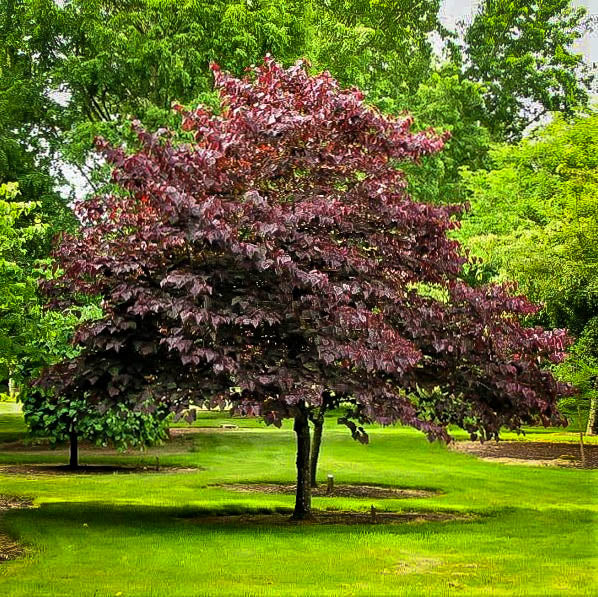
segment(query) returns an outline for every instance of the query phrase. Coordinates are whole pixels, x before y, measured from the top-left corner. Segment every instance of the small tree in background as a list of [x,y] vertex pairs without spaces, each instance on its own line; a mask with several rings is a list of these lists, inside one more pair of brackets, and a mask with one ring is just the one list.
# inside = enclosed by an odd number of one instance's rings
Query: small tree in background
[[140,412],[133,403],[120,402],[112,405],[106,410],[99,410],[96,405],[83,398],[74,399],[63,397],[56,398],[42,391],[26,392],[22,400],[22,405],[25,421],[32,435],[49,439],[52,448],[64,442],[69,444],[69,466],[73,469],[79,468],[79,441],[84,440],[103,446],[111,445],[121,449],[132,447],[144,447],[154,445],[166,438],[169,412],[165,407],[152,408],[152,412]]
[[458,424],[476,437],[495,438],[503,425],[511,429],[539,420],[545,424],[561,422],[554,403],[567,389],[542,368],[544,363],[560,360],[568,343],[565,332],[523,328],[520,319],[536,310],[525,298],[512,296],[504,286],[469,287],[458,279],[463,263],[458,243],[447,238],[460,207],[417,204],[407,195],[405,178],[398,165],[441,150],[445,139],[431,131],[410,133],[411,119],[386,117],[366,105],[359,90],[342,90],[329,74],[310,76],[301,62],[286,71],[270,59],[240,80],[214,70],[222,108],[217,114],[205,108],[183,113],[183,130],[189,132],[189,143],[174,144],[168,130],[150,134],[136,126],[142,149],[132,155],[99,141],[99,148],[114,167],[113,180],[124,192],[81,202],[77,208],[82,227],[80,235],[66,237],[55,254],[64,274],[45,285],[57,304],[73,304],[73,287],[80,296],[103,296],[104,319],[80,326],[75,337],[82,354],[49,369],[37,383],[60,396],[83,396],[106,409],[120,403],[157,404],[179,413],[192,406],[233,405],[239,413],[263,416],[267,423],[279,424],[284,417],[292,417],[297,438],[297,488],[294,519],[311,517],[310,462],[310,419],[317,422],[332,402],[348,403],[348,413],[340,419],[357,439],[366,440],[361,424],[373,421],[412,425],[433,438],[448,439],[447,424]]

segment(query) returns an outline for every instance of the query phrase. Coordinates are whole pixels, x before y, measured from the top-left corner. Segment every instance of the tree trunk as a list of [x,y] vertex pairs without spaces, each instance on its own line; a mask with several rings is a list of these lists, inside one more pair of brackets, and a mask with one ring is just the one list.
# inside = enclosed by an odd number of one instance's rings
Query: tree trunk
[[323,412],[314,421],[314,428],[311,451],[310,472],[310,477],[311,487],[317,487],[317,471],[319,456],[321,445],[324,420]]
[[296,461],[297,471],[297,480],[295,508],[292,516],[292,520],[304,520],[312,518],[311,511],[310,459],[310,430],[308,417],[304,407],[301,407],[300,413],[294,418],[294,428],[297,438],[297,457]]
[[76,469],[79,467],[78,448],[78,437],[76,431],[71,431],[69,435],[70,446],[70,450],[69,467],[72,469]]
[[598,396],[592,396],[590,403],[590,407],[586,433],[589,436],[598,435]]

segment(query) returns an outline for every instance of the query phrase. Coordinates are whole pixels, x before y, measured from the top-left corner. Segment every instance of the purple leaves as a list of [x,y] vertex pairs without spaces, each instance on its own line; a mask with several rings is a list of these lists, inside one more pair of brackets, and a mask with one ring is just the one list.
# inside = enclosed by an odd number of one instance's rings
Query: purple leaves
[[132,155],[98,140],[98,147],[114,168],[113,179],[125,192],[80,202],[76,209],[83,227],[79,236],[65,238],[55,253],[64,274],[47,289],[66,302],[73,292],[104,295],[104,320],[79,330],[76,339],[83,349],[82,355],[47,372],[43,382],[64,392],[85,393],[97,402],[119,400],[124,394],[147,401],[149,395],[178,413],[195,404],[235,404],[244,412],[261,413],[273,424],[292,414],[297,403],[316,408],[325,400],[353,404],[352,415],[342,421],[359,441],[368,441],[364,431],[352,421],[404,422],[434,437],[447,438],[445,427],[454,423],[488,438],[505,425],[515,429],[540,415],[546,423],[560,421],[554,403],[566,390],[543,367],[562,358],[569,341],[565,333],[525,329],[519,319],[537,308],[502,285],[470,288],[458,279],[464,261],[457,243],[447,238],[461,207],[417,204],[407,196],[405,176],[396,166],[398,161],[414,161],[441,150],[447,137],[428,131],[411,133],[411,119],[387,117],[365,104],[359,90],[342,90],[328,73],[311,77],[302,63],[285,70],[269,58],[241,80],[213,68],[222,108],[218,115],[204,108],[182,113],[182,129],[194,133],[194,144],[175,144],[164,129],[153,135],[136,126],[142,150]]

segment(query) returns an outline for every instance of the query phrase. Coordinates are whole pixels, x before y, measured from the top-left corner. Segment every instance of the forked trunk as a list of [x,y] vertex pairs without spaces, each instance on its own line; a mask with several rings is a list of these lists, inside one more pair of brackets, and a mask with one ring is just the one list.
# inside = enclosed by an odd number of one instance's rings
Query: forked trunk
[[310,474],[311,487],[317,487],[317,470],[323,431],[324,419],[323,415],[314,420],[314,428],[311,451]]
[[79,467],[78,448],[78,437],[76,431],[71,431],[69,435],[70,451],[69,462],[69,466],[71,469],[75,469]]
[[295,508],[292,516],[292,520],[306,520],[312,518],[311,509],[310,459],[310,433],[308,417],[303,407],[294,420],[294,429],[297,439],[297,457],[296,461],[297,471],[297,480]]

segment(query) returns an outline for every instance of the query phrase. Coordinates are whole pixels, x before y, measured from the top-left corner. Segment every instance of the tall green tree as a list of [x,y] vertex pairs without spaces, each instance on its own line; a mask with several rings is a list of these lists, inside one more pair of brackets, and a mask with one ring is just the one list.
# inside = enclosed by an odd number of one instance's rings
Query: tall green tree
[[235,73],[270,51],[283,59],[304,54],[305,14],[309,3],[296,0],[261,0],[254,2],[226,0],[180,2],[175,0],[68,0],[59,4],[51,0],[10,0],[0,8],[0,30],[8,33],[1,44],[8,78],[15,82],[0,100],[12,105],[32,105],[29,111],[15,110],[12,121],[22,123],[27,133],[79,168],[84,176],[90,176],[89,152],[96,134],[122,141],[128,129],[122,130],[122,123],[131,115],[151,126],[163,126],[172,116],[170,109],[172,101],[190,102],[203,97],[210,88],[208,69],[210,61],[217,61]]
[[479,5],[471,24],[463,26],[462,43],[452,43],[453,50],[457,47],[463,67],[463,74],[466,79],[483,83],[486,87],[485,99],[486,111],[484,122],[496,139],[518,139],[528,126],[549,112],[560,112],[571,116],[577,108],[588,104],[593,75],[580,52],[574,50],[574,45],[592,26],[585,8],[572,6],[571,0],[483,0]]
[[502,145],[491,152],[493,169],[463,172],[464,183],[471,194],[471,212],[465,219],[458,235],[474,256],[483,258],[483,265],[476,270],[481,279],[515,279],[527,295],[545,305],[542,316],[547,326],[566,326],[579,337],[568,364],[561,368],[562,373],[586,392],[587,401],[595,390],[592,379],[597,375],[598,317],[598,113],[593,112],[588,115],[578,116],[570,123],[559,117],[532,136],[515,145]]
[[367,94],[369,101],[392,111],[406,109],[421,83],[427,80],[434,68],[434,50],[430,34],[437,33],[446,37],[449,33],[442,25],[439,19],[440,0],[429,0],[425,2],[418,0],[316,0],[313,4],[313,11],[310,32],[309,56],[317,68],[329,70],[343,85],[356,85]]
[[553,0],[539,4],[524,2],[485,2],[459,45],[453,41],[453,66],[443,65],[435,55],[432,37],[451,38],[439,19],[440,0],[186,0],[66,0],[58,4],[52,0],[8,0],[0,6],[0,58],[2,62],[0,105],[20,139],[29,147],[39,147],[41,155],[57,155],[80,170],[93,186],[106,180],[106,172],[96,168],[91,152],[94,136],[100,134],[114,142],[135,143],[127,125],[131,115],[152,129],[175,124],[169,107],[174,99],[184,104],[213,103],[207,65],[212,61],[237,74],[269,52],[285,65],[307,56],[315,70],[328,69],[344,85],[357,85],[367,94],[368,101],[393,114],[410,108],[419,122],[456,133],[444,156],[432,159],[433,185],[418,180],[415,185],[424,200],[444,201],[459,195],[458,166],[480,167],[487,153],[487,134],[496,139],[520,133],[525,124],[519,114],[521,108],[540,102],[544,109],[568,110],[585,101],[587,78],[582,72],[581,58],[569,49],[584,21],[583,14],[568,8],[569,1]]
[[466,193],[460,174],[460,168],[465,165],[472,169],[480,169],[489,165],[488,153],[492,140],[489,130],[481,122],[485,111],[483,95],[484,89],[482,85],[464,79],[453,65],[448,64],[431,74],[426,82],[420,84],[412,99],[412,111],[419,130],[432,127],[449,132],[451,136],[447,142],[445,150],[440,154],[425,157],[417,167],[406,163],[405,170],[408,175],[411,193],[417,200],[429,203],[450,203],[464,200]]

